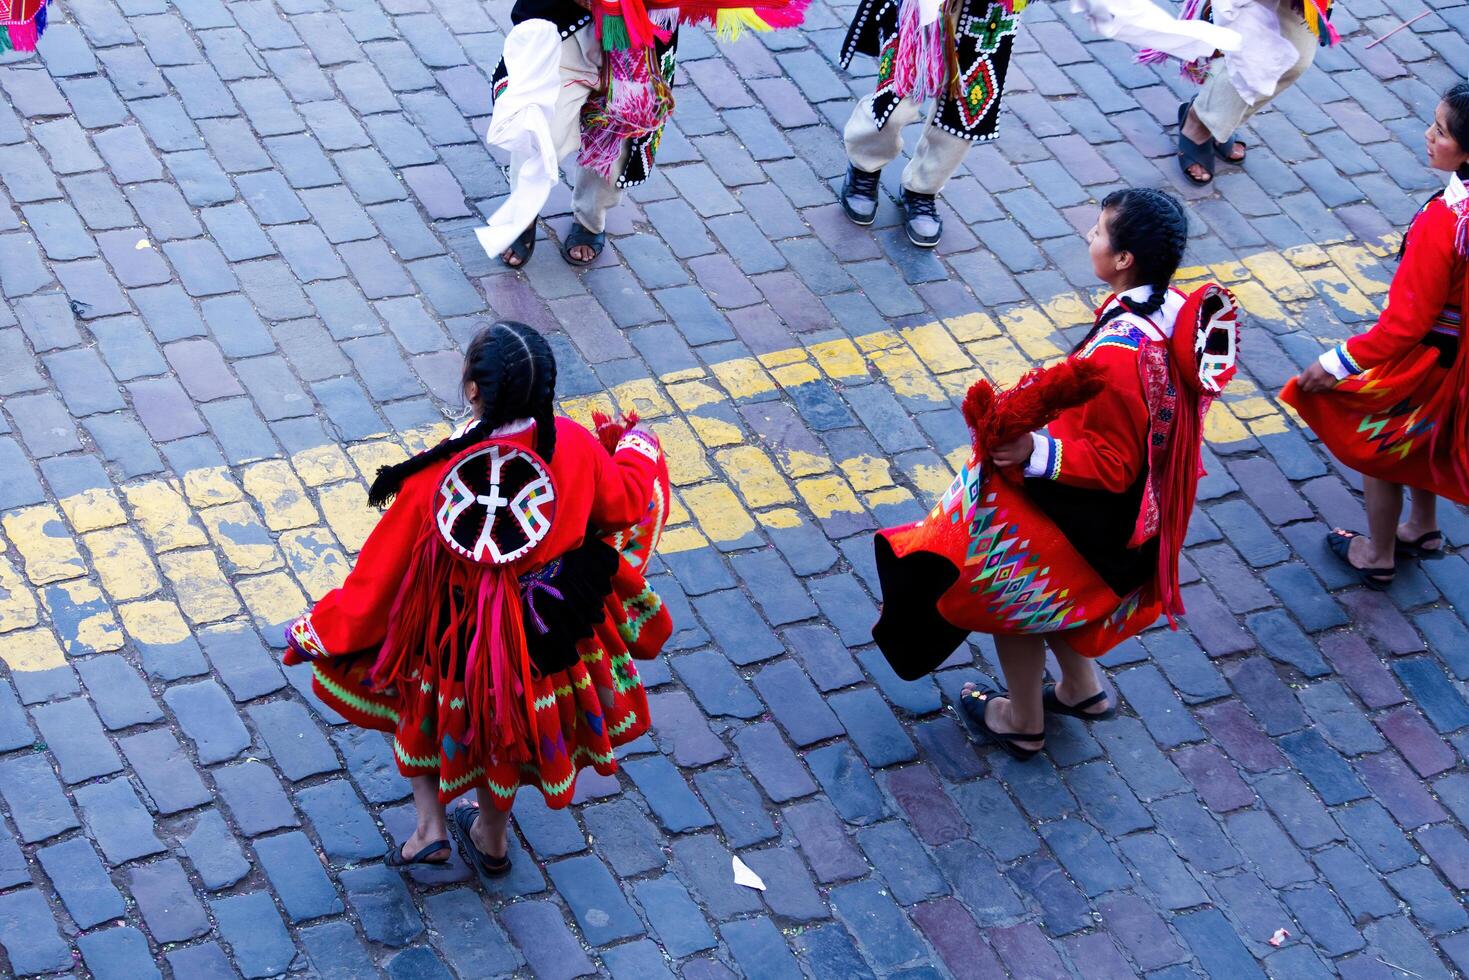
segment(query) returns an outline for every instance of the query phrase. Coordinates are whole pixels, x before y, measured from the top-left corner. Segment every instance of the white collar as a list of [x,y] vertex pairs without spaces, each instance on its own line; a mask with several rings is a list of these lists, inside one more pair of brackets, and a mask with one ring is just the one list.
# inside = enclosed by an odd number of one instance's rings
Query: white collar
[[[489,438],[497,438],[516,434],[525,431],[535,424],[531,418],[523,418],[508,422],[495,429],[489,434]],[[472,416],[460,424],[452,433],[452,437],[456,438],[466,433],[471,426],[475,424],[478,420]]]
[[[1112,321],[1124,320],[1140,328],[1154,340],[1162,340],[1171,337],[1175,322],[1185,302],[1185,298],[1180,291],[1172,287],[1168,287],[1162,307],[1150,317],[1141,317],[1126,311]],[[1145,303],[1152,298],[1153,286],[1143,285],[1119,293],[1104,307],[1104,311],[1125,298],[1139,304]]]

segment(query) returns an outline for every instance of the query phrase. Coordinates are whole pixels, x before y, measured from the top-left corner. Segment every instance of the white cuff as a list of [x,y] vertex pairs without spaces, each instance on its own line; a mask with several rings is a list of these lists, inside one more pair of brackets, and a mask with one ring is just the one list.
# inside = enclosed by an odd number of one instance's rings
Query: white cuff
[[1338,381],[1346,379],[1355,373],[1348,364],[1345,357],[1343,348],[1339,346],[1327,350],[1319,356],[1318,363]]
[[1043,433],[1032,433],[1033,447],[1030,457],[1024,468],[1024,475],[1028,477],[1049,477],[1054,446],[1054,440]]

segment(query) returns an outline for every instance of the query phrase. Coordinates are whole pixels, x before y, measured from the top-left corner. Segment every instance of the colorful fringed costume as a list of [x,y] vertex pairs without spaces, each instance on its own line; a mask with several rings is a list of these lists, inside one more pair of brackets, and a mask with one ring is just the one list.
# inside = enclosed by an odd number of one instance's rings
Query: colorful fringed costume
[[[1342,39],[1330,20],[1332,0],[1291,0],[1291,7],[1304,21],[1306,27],[1317,40],[1318,46],[1326,47],[1338,45]],[[1181,62],[1180,71],[1183,76],[1198,84],[1203,84],[1208,77],[1210,63],[1219,56],[1219,51],[1211,55]],[[1214,12],[1211,0],[1186,0],[1180,16],[1181,20],[1200,20],[1214,22]],[[1144,49],[1137,57],[1138,62],[1148,64],[1164,63],[1170,57],[1167,53],[1153,49]],[[1225,20],[1232,23],[1232,17]],[[1231,8],[1237,5],[1231,2]]]
[[483,785],[507,811],[520,785],[537,786],[553,808],[569,804],[580,767],[610,775],[617,768],[615,750],[649,728],[647,700],[633,660],[655,657],[672,630],[668,615],[643,576],[668,510],[668,475],[657,441],[642,431],[604,422],[601,440],[571,420],[558,419],[554,454],[548,463],[535,454],[534,422],[510,427],[409,478],[368,539],[349,577],[288,628],[287,662],[313,661],[315,693],[354,724],[393,733],[398,768],[405,776],[436,775],[442,802]]
[[24,52],[35,51],[39,37],[44,33],[47,23],[47,0],[0,0],[0,49],[0,53],[12,50]]
[[[582,109],[580,164],[624,189],[641,184],[650,177],[664,124],[675,106],[672,91],[677,58],[678,29],[681,24],[704,24],[714,27],[722,38],[737,38],[744,30],[767,31],[801,24],[809,0],[761,0],[762,6],[746,6],[746,0],[705,0],[694,4],[651,3],[640,0],[592,0],[590,11],[571,0],[517,0],[511,13],[514,24],[537,18],[554,22],[563,41],[592,26],[604,54],[600,80]],[[493,74],[492,91],[497,98],[510,83],[504,59]]]
[[[1166,614],[1170,622],[1183,613],[1176,570],[1199,479],[1203,416],[1235,371],[1237,342],[1236,305],[1228,291],[1211,283],[1188,297],[1174,290],[1152,319],[1128,313],[1106,320],[1071,358],[1050,372],[1030,375],[1015,389],[995,395],[980,381],[967,397],[964,411],[974,437],[974,454],[940,501],[922,521],[880,531],[874,544],[884,602],[873,635],[899,677],[917,679],[937,667],[972,632],[1003,634],[1059,633],[1081,654],[1097,657]],[[1051,417],[1048,434],[1039,433],[1022,481],[988,463],[990,448],[1010,441]],[[1142,303],[1151,289],[1146,287],[1126,296]],[[1099,317],[1120,300],[1112,296],[1098,312]]]
[[1319,363],[1339,381],[1331,390],[1307,395],[1291,380],[1281,394],[1341,462],[1365,475],[1428,491],[1469,506],[1469,359],[1463,341],[1464,316],[1469,307],[1469,197],[1450,205],[1439,195],[1418,212],[1406,236],[1399,268],[1393,279],[1386,306],[1375,326],[1324,353]]
[[938,18],[924,24],[927,0],[860,0],[841,50],[841,65],[846,68],[857,53],[878,58],[878,74],[871,112],[878,126],[883,126],[904,98],[939,100],[931,125],[970,142],[995,139],[1012,44],[1027,0],[938,0]]

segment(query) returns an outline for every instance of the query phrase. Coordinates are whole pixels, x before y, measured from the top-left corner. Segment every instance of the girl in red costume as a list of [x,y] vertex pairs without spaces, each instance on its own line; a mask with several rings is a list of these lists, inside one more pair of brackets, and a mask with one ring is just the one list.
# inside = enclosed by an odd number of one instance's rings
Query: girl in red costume
[[[995,411],[981,419],[974,388],[965,404],[977,453],[924,521],[879,532],[876,546],[884,609],[873,634],[898,675],[913,680],[937,667],[971,631],[992,633],[1009,692],[966,684],[960,705],[976,726],[1016,758],[1029,759],[1043,747],[1045,711],[1096,720],[1115,714],[1092,659],[1166,615],[1171,620],[1183,612],[1176,566],[1195,499],[1204,413],[1235,371],[1236,331],[1234,298],[1215,284],[1187,296],[1169,286],[1185,247],[1188,222],[1178,202],[1160,191],[1133,189],[1110,194],[1088,239],[1095,272],[1115,291],[1099,309],[1096,324],[1063,365],[1073,405],[1055,413],[1049,431],[999,435],[1002,402],[1042,403],[1053,397],[1045,384],[1063,375],[1057,370],[994,398]],[[1059,684],[1042,686],[1047,643],[1062,669]]]
[[289,627],[287,662],[313,661],[315,692],[354,724],[393,733],[397,766],[412,784],[417,814],[416,832],[386,862],[393,866],[449,860],[446,803],[474,788],[479,806],[458,807],[453,816],[463,852],[488,876],[508,873],[508,815],[519,785],[536,786],[554,809],[569,804],[579,768],[616,772],[615,747],[638,737],[649,727],[647,700],[632,658],[654,657],[670,633],[669,618],[642,575],[663,523],[668,497],[667,470],[656,438],[641,429],[603,422],[598,435],[552,412],[557,365],[545,339],[525,324],[499,322],[477,334],[467,350],[462,384],[474,416],[463,431],[407,461],[379,471],[368,498],[377,507],[392,499],[345,582]]
[[[1373,328],[1326,352],[1284,388],[1282,395],[1340,460],[1362,474],[1368,534],[1336,528],[1326,536],[1329,547],[1373,588],[1384,589],[1394,580],[1396,557],[1441,558],[1444,540],[1436,519],[1438,495],[1469,506],[1469,358],[1462,340],[1464,314],[1469,308],[1469,189],[1469,82],[1460,82],[1446,93],[1426,134],[1429,165],[1451,175],[1449,187],[1422,207],[1407,232],[1385,310]],[[1400,523],[1404,485],[1413,488],[1411,510],[1406,522]]]

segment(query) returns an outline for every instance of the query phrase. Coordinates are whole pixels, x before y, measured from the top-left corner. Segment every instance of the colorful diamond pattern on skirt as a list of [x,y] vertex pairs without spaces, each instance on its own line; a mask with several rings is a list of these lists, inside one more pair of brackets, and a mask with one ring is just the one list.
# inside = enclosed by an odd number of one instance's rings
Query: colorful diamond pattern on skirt
[[1030,548],[1030,540],[1021,538],[1018,527],[1008,522],[995,504],[996,494],[985,495],[984,506],[977,511],[970,528],[971,543],[966,558],[966,567],[980,566],[970,583],[971,590],[989,598],[992,613],[1016,633],[1050,632],[1066,628],[1075,621],[1076,606],[1068,600],[1070,590],[1051,586],[1049,564]]

